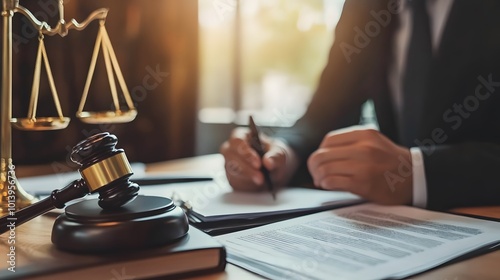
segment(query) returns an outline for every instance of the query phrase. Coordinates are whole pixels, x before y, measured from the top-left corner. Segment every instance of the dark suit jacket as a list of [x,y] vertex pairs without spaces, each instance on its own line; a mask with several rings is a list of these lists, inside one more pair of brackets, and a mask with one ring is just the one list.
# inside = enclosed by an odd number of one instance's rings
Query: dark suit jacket
[[[329,131],[359,123],[361,104],[371,98],[374,102],[380,131],[396,143],[409,147],[420,146],[423,152],[428,193],[428,207],[435,209],[463,206],[500,204],[500,16],[500,1],[490,0],[477,1],[455,0],[450,12],[433,64],[430,90],[422,94],[423,101],[422,117],[412,133],[414,141],[402,143],[402,132],[393,109],[393,103],[388,85],[388,68],[390,64],[394,30],[399,17],[391,7],[394,1],[382,0],[347,0],[342,15],[335,32],[335,40],[331,49],[328,63],[322,74],[317,90],[306,113],[293,128],[278,132],[276,136],[284,138],[297,153],[304,164],[310,154],[316,149],[323,138]],[[390,11],[391,19],[383,18],[384,11]]]

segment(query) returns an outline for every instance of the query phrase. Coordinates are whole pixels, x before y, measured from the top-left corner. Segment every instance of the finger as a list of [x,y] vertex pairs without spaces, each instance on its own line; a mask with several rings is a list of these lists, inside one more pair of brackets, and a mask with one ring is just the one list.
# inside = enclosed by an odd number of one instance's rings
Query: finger
[[344,160],[340,161],[332,161],[318,166],[317,168],[309,170],[314,180],[315,185],[320,187],[322,180],[330,176],[354,176],[357,171],[356,167],[356,163],[350,160]]
[[327,134],[320,145],[320,148],[330,147],[343,146],[349,145],[357,142],[364,141],[372,141],[376,139],[380,138],[380,134],[378,131],[371,129],[367,129],[365,130],[357,130],[338,134],[334,132],[331,132]]
[[351,176],[343,176],[339,175],[337,176],[329,176],[323,179],[320,183],[318,187],[322,189],[336,191],[344,191],[351,192],[353,189],[353,177]]
[[[359,177],[353,176],[331,176],[324,178],[321,182],[319,186],[322,189],[336,191],[343,191],[351,193],[359,196],[365,198],[369,198],[370,189],[369,189],[368,185],[364,183]],[[380,196],[386,196],[384,194]]]
[[228,179],[236,179],[242,181],[250,181],[259,186],[263,184],[264,180],[263,176],[259,169],[255,168],[246,162],[241,160],[235,159],[229,159],[231,160],[226,160],[225,165],[226,172]]
[[248,141],[242,141],[240,142],[238,141],[236,150],[238,154],[254,167],[256,168],[260,168],[262,164],[262,161],[260,157],[257,152],[253,149],[251,147]]
[[343,147],[323,148],[319,149],[312,154],[311,155],[308,160],[308,168],[311,170],[315,169],[319,166],[328,162],[333,161],[337,161],[353,159],[359,159],[360,157],[359,153],[355,145],[351,145]]
[[268,170],[272,171],[285,166],[286,162],[286,153],[283,148],[282,148],[278,146],[274,146],[264,155],[263,160],[263,164]]
[[260,133],[259,135],[260,141],[262,145],[264,151],[269,151],[273,146],[273,141],[270,137],[263,133]]
[[239,160],[243,160],[250,164],[255,168],[260,168],[261,164],[261,160],[257,153],[251,148],[247,141],[243,139],[239,138],[230,138],[229,140],[223,143],[220,149],[220,152],[226,159],[232,157],[236,156]]
[[238,127],[232,130],[230,138],[234,138],[247,139],[247,138],[250,134],[250,130],[248,128],[244,127]]
[[238,191],[251,192],[260,191],[264,189],[264,185],[257,185],[251,180],[247,178],[242,178],[228,177],[228,182],[230,186],[231,186],[233,190]]

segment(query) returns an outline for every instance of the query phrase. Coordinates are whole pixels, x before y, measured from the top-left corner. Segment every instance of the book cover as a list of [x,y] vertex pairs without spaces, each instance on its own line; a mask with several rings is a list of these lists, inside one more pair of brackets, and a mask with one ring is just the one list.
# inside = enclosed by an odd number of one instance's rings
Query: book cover
[[41,244],[31,252],[28,260],[18,263],[14,272],[4,268],[0,272],[0,279],[98,279],[135,279],[152,278],[167,279],[223,271],[226,264],[226,252],[224,247],[210,236],[191,226],[188,234],[179,241],[162,247],[138,251],[103,255],[81,255],[63,252],[57,249],[51,244]]

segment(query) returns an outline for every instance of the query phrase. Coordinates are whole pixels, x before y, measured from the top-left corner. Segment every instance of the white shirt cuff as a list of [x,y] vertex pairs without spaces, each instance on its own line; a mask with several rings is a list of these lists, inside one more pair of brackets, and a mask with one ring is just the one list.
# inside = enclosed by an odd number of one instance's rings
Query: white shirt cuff
[[412,164],[413,180],[413,198],[412,205],[421,208],[427,208],[427,189],[425,173],[423,157],[422,152],[419,147],[414,147],[410,149],[411,155]]

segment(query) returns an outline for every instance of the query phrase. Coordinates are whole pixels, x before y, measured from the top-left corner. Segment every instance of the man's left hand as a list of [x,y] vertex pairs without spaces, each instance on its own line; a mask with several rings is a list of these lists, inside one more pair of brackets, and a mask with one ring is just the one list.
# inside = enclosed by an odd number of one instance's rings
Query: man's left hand
[[316,186],[328,190],[347,191],[358,195],[370,201],[383,204],[412,204],[412,184],[413,178],[412,173],[411,154],[408,148],[397,145],[379,132],[370,130],[360,130],[338,134],[332,132],[326,135],[317,151],[312,154],[308,160],[308,167]]

